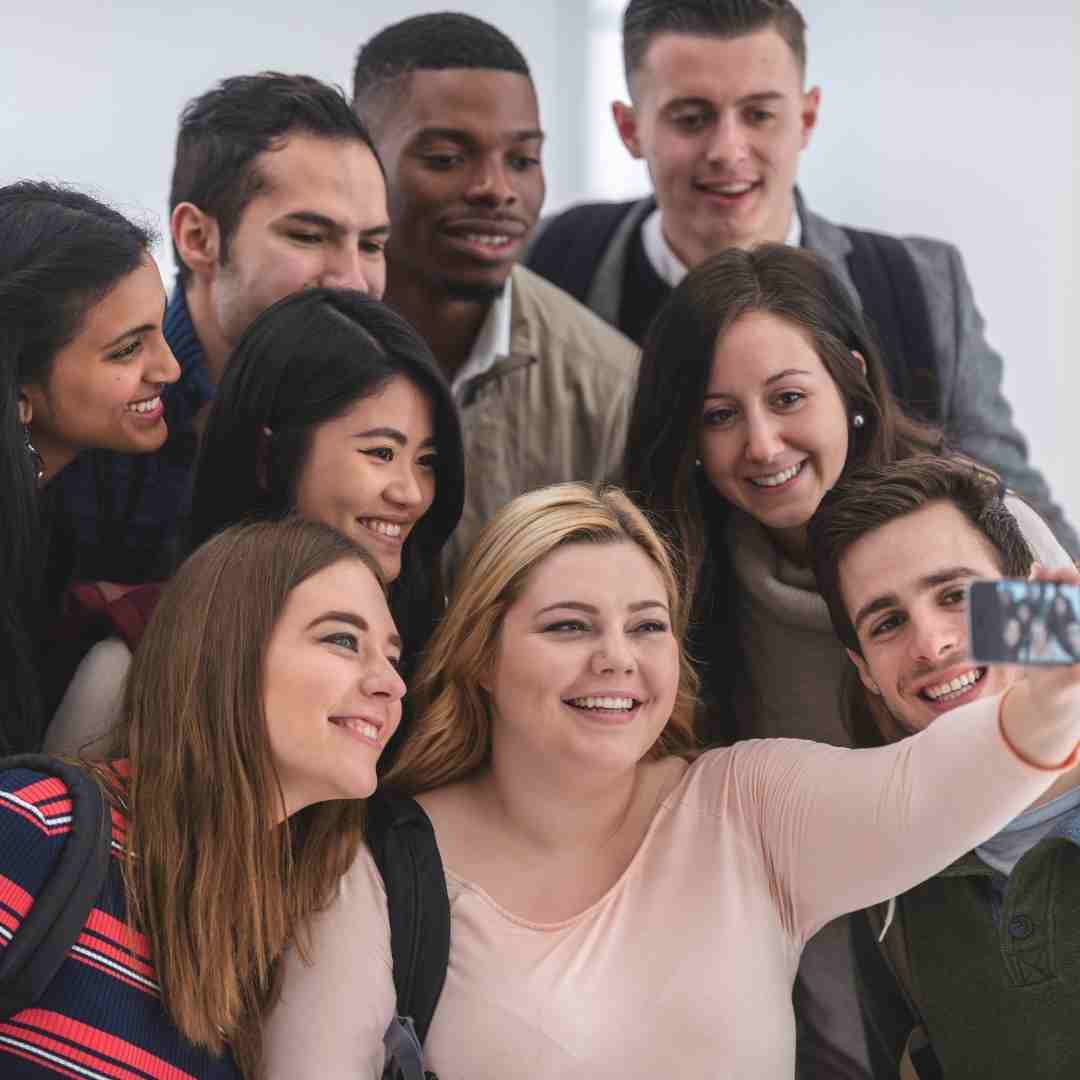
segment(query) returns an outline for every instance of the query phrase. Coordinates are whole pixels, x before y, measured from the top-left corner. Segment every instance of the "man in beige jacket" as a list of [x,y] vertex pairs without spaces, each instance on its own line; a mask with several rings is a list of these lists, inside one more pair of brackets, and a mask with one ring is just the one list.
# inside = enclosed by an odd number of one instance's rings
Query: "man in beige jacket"
[[467,489],[464,515],[453,542],[453,559],[460,558],[490,515],[510,498],[539,486],[567,480],[601,481],[617,474],[624,447],[627,415],[638,364],[637,347],[564,292],[516,263],[538,219],[545,192],[537,98],[526,61],[511,41],[491,25],[467,15],[443,13],[411,18],[387,27],[360,48],[354,71],[354,108],[371,131],[386,171],[391,219],[386,299],[424,335],[450,381],[462,412],[466,451]]

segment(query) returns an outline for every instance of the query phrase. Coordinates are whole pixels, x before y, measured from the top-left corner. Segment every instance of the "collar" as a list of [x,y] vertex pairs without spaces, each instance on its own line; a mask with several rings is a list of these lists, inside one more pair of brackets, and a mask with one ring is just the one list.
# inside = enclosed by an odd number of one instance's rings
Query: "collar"
[[[163,333],[181,369],[181,376],[175,387],[187,400],[192,415],[214,397],[215,390],[210,380],[205,363],[205,352],[197,336],[186,300],[186,293],[178,277],[167,306],[163,327]],[[171,396],[167,388],[166,401]]]
[[501,293],[492,303],[468,358],[452,379],[452,390],[459,404],[468,384],[492,369],[498,357],[510,355],[511,347],[511,318],[513,293],[512,276],[508,278]]
[[[671,247],[663,233],[661,211],[658,206],[648,217],[642,227],[642,240],[647,258],[661,279],[673,288],[677,287],[688,273],[688,269]],[[795,205],[784,244],[796,247],[801,246],[803,232],[798,198]]]

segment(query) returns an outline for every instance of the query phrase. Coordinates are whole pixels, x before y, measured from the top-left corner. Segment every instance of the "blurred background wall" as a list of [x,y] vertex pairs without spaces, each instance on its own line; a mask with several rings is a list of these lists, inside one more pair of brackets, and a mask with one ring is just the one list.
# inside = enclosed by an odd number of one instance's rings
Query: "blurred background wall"
[[[1076,525],[1080,522],[1080,475],[1071,467],[1080,449],[1080,33],[1080,5],[1072,0],[890,0],[802,0],[809,26],[810,80],[823,88],[819,128],[802,162],[801,185],[813,208],[840,222],[947,239],[961,247],[992,342],[1006,357],[1006,390],[1036,460]],[[587,197],[629,197],[646,191],[648,179],[615,138],[608,104],[625,93],[617,38],[621,0],[541,0],[519,5],[480,0],[435,5],[408,0],[361,0],[351,6],[332,0],[235,0],[230,4],[62,0],[36,5],[0,0],[0,183],[24,176],[60,179],[94,190],[129,212],[151,217],[163,228],[176,119],[184,103],[223,76],[271,68],[309,73],[349,88],[356,45],[391,20],[451,6],[497,23],[520,45],[533,68],[548,138],[545,153],[549,211]],[[162,266],[171,270],[168,246],[161,245]]]

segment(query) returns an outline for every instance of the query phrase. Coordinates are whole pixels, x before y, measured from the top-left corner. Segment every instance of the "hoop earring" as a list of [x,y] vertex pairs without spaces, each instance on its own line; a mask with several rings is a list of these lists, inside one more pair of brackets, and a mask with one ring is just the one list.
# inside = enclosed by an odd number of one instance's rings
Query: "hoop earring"
[[28,424],[23,424],[24,448],[30,459],[36,485],[40,485],[45,475],[45,464],[42,456],[32,443],[30,429]]
[[855,413],[852,419],[852,426],[856,429],[860,429],[864,427],[865,423],[865,417],[860,413]]

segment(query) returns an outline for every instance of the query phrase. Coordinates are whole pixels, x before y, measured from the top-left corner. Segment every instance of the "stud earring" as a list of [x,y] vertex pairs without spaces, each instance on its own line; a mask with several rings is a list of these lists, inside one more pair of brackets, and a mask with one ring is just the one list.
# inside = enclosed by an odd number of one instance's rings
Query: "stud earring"
[[702,463],[700,459],[701,458],[699,458],[695,460],[695,467],[700,468],[702,467]]
[[35,483],[40,484],[44,478],[45,474],[45,464],[42,456],[32,443],[30,429],[28,424],[23,424],[24,444],[24,448],[29,457],[34,474]]
[[856,412],[852,418],[852,426],[857,429],[861,429],[865,424],[865,418],[863,414]]

